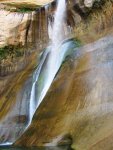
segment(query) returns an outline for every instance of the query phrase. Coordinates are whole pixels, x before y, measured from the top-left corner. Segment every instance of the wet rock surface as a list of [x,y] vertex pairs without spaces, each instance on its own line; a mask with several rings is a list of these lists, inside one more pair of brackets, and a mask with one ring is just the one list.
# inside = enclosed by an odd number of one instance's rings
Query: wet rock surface
[[[75,149],[80,150],[84,149],[87,150],[91,149],[98,150],[108,150],[112,149],[112,131],[113,121],[112,117],[113,109],[112,102],[113,96],[112,92],[113,84],[113,67],[112,63],[113,57],[112,53],[113,41],[112,35],[104,38],[101,37],[112,34],[113,33],[112,29],[113,21],[113,12],[111,0],[109,0],[101,4],[99,0],[98,5],[92,5],[92,0],[90,7],[94,7],[90,11],[87,1],[77,1],[71,10],[68,10],[68,18],[67,24],[71,25],[74,37],[80,41],[84,46],[79,49],[76,49],[72,56],[68,58],[61,68],[44,100],[35,114],[32,123],[27,131],[17,141],[14,145],[24,146],[61,145],[70,145]],[[28,121],[28,107],[29,105],[27,100],[28,93],[22,98],[26,101],[20,101],[20,98],[23,91],[29,89],[30,82],[26,83],[27,80],[30,77],[36,63],[36,55],[31,55],[28,60],[30,63],[26,67],[26,69],[13,75],[18,69],[15,71],[10,66],[5,68],[4,70],[0,79],[0,93],[2,93],[0,97],[0,119],[1,123],[0,130],[1,135],[0,142],[9,141],[20,135],[24,130]],[[39,9],[38,12],[22,13],[3,11],[2,9],[0,12],[5,17],[4,21],[1,14],[2,35],[1,33],[1,45],[9,44],[16,45],[20,44],[24,46],[31,43],[37,47],[37,51],[42,51],[42,43],[45,48],[48,39],[47,30],[47,12],[52,13],[49,17],[49,19],[53,19],[53,12],[56,5],[52,5],[52,7],[47,9],[43,8]],[[4,118],[13,110],[14,116],[7,121],[9,122],[3,122]],[[27,88],[22,88],[25,82],[27,86]],[[21,107],[17,113],[17,107]],[[98,41],[99,37],[103,39]],[[92,43],[87,46],[86,43]],[[7,31],[5,24],[8,26]],[[15,123],[14,127],[11,125]],[[4,37],[6,33],[7,37]],[[10,74],[12,76],[6,76]],[[11,21],[10,17],[13,18]]]
[[[29,128],[23,135],[15,144],[16,145],[28,146],[37,145],[49,145],[66,144],[65,141],[71,140],[71,146],[75,149],[79,150],[84,149],[86,150],[93,149],[97,150],[102,149],[107,150],[112,148],[112,138],[110,138],[112,135],[112,129],[113,121],[112,117],[113,109],[112,102],[113,96],[112,92],[113,84],[113,76],[112,78],[113,70],[113,61],[112,63],[113,57],[112,52],[113,42],[112,44],[113,37],[108,36],[94,43],[85,46],[80,48],[79,50],[75,50],[74,57],[72,57],[65,62],[57,76],[54,81],[51,87],[44,100],[35,114],[32,122]],[[108,140],[109,138],[109,146],[106,146]],[[104,144],[105,146],[101,145]]]

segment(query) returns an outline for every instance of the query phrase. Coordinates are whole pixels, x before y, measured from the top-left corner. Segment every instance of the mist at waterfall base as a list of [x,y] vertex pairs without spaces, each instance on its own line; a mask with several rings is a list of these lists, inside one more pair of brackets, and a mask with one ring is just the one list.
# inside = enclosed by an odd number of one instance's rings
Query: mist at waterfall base
[[[70,55],[74,49],[77,45],[77,41],[76,43],[75,40],[66,38],[69,36],[68,27],[67,29],[65,19],[66,17],[66,4],[65,0],[59,0],[58,3],[57,9],[54,18],[54,24],[50,23],[49,30],[50,42],[49,46],[45,49],[40,58],[40,60],[39,64],[37,68],[31,77],[27,80],[18,94],[17,94],[15,106],[13,106],[12,110],[8,113],[4,119],[0,121],[0,145],[2,146],[11,145],[24,133],[31,123],[34,114],[36,110],[41,103],[45,96],[50,86],[62,63],[68,55]],[[18,123],[18,122],[11,121],[16,116],[26,116],[27,120],[27,122],[19,124]],[[7,125],[11,124],[10,125],[10,126]]]

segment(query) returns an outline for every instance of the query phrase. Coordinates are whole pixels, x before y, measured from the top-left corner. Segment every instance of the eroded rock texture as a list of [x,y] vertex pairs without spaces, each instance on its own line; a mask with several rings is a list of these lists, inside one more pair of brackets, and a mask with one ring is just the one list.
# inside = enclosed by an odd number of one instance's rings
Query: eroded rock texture
[[112,78],[113,70],[113,57],[112,52],[113,42],[113,36],[109,36],[100,40],[75,50],[75,52],[72,57],[68,58],[68,59],[62,67],[60,71],[54,81],[48,93],[39,108],[36,112],[34,116],[33,121],[28,130],[23,135],[16,143],[16,145],[28,146],[39,145],[60,145],[71,144],[74,149],[81,150],[83,149],[88,150],[92,149],[97,150],[110,150],[112,147],[112,135],[113,117],[112,119],[113,109],[112,103],[113,97],[112,91],[113,85],[113,76]]
[[3,52],[3,57],[1,57],[0,63],[0,74],[1,76],[5,76],[11,74],[24,68],[26,64],[27,62],[28,64],[27,58],[33,53],[31,52],[36,52],[39,56],[40,51],[47,46],[48,38],[48,33],[47,18],[47,14],[45,13],[45,9],[42,8],[37,11],[33,11],[25,13],[17,12],[12,12],[4,10],[0,10],[0,27],[1,25],[0,32],[0,39],[1,55]]
[[[87,10],[81,15],[80,12],[86,9],[82,8],[79,13],[75,5],[71,13],[75,15],[79,16],[79,24],[73,16],[75,27],[75,37],[79,37],[80,40],[85,43],[92,43],[75,50],[75,52],[71,58],[63,65],[60,71],[54,81],[49,91],[44,100],[35,114],[33,120],[32,124],[22,137],[14,145],[25,145],[29,146],[36,145],[58,145],[71,144],[74,149],[81,150],[83,149],[88,150],[92,149],[97,150],[108,150],[112,149],[112,127],[113,123],[112,114],[113,113],[112,104],[113,95],[112,93],[113,81],[112,72],[113,68],[112,61],[112,53],[113,42],[112,32],[113,34],[112,26],[113,22],[112,13],[113,15],[112,2],[110,1],[105,2],[107,3],[103,3],[102,7],[97,7],[91,11]],[[107,36],[98,41],[99,38],[107,34],[112,36]]]
[[[74,149],[79,150],[88,150],[92,149],[97,150],[111,150],[113,146],[112,142],[112,138],[113,118],[112,119],[113,111],[112,104],[113,96],[112,91],[113,87],[112,82],[113,84],[113,57],[112,53],[113,41],[112,31],[113,21],[113,12],[112,1],[110,0],[106,1],[91,1],[90,6],[87,2],[89,1],[73,1],[68,10],[67,24],[71,26],[73,35],[79,41],[84,45],[85,45],[78,49],[76,49],[72,56],[70,56],[62,66],[44,100],[35,114],[32,122],[28,130],[17,141],[14,145],[24,146],[55,145],[71,145]],[[2,119],[9,113],[12,108],[13,104],[22,104],[18,98],[18,103],[16,97],[21,90],[24,84],[31,72],[34,65],[35,56],[28,60],[33,63],[25,70],[16,75],[16,77],[10,80],[14,84],[8,84],[7,92],[2,94],[0,103],[2,107],[0,113],[0,119]],[[45,37],[45,41],[47,40],[46,36],[42,35],[39,31],[39,29],[42,31],[47,31],[45,27],[45,22],[43,22],[47,16],[41,14],[47,14],[42,8],[41,10],[39,10],[43,13],[37,13],[36,18],[37,22],[32,29],[33,22],[29,19],[22,24],[21,25],[20,29],[17,24],[18,31],[22,31],[20,30],[21,26],[23,30],[22,34],[18,32],[18,38],[21,44],[25,44],[36,40],[36,36],[33,36],[35,32],[40,42]],[[20,114],[20,116],[13,117],[13,121],[19,125],[26,122],[27,117]],[[11,138],[11,136],[8,131],[8,126],[7,128],[7,134],[3,131],[4,136],[0,139],[2,142]],[[29,13],[24,15],[27,17],[34,18],[34,13]],[[17,34],[13,33],[14,37],[11,38],[13,43],[19,43],[15,40],[16,35]],[[27,112],[27,107],[19,107],[22,112]],[[50,10],[51,14],[49,19],[53,19],[52,12],[54,11],[54,7]],[[19,37],[27,34],[27,40]],[[17,14],[20,18],[25,14],[14,13]],[[26,102],[23,106],[28,105],[26,98]],[[92,43],[87,46],[87,43]],[[29,27],[27,28],[24,30],[24,27]],[[102,39],[98,41],[99,38],[102,38]],[[36,27],[38,30],[36,33]],[[20,131],[18,129],[17,133]],[[44,20],[41,18],[44,17]],[[101,37],[106,36],[105,38]],[[4,137],[6,136],[6,140]]]
[[[8,45],[26,45],[24,44],[28,41],[26,41],[27,31],[30,25],[31,21],[33,21],[33,19],[34,13],[24,13],[26,14],[13,12],[2,10],[0,12],[0,27],[1,25],[0,34],[0,46],[2,47]],[[30,39],[29,37],[29,43],[30,41],[31,37]]]
[[47,14],[45,13],[45,9],[42,8],[37,11],[33,11],[25,13],[19,12],[12,12],[1,9],[0,12],[0,27],[1,25],[0,32],[0,81],[0,87],[2,87],[0,91],[0,93],[4,91],[6,89],[6,85],[10,82],[12,77],[14,77],[16,73],[24,69],[29,65],[30,65],[31,61],[35,62],[34,58],[34,60],[30,59],[35,57],[34,56],[39,56],[41,50],[47,46],[48,39]]
[[[35,12],[36,11],[24,13],[6,11],[4,10],[0,10],[0,27],[1,25],[0,32],[0,47],[6,46],[9,45],[20,45],[25,46],[25,44],[30,44],[32,45],[37,43],[35,42],[40,42],[42,39],[38,36],[42,36],[43,39],[45,33],[46,38],[48,38],[47,33],[47,22],[44,10],[42,10],[40,9],[39,11]],[[37,35],[40,34],[42,35]]]
[[3,4],[13,5],[19,7],[36,7],[41,5],[45,5],[51,2],[53,0],[21,0],[23,1],[19,0],[0,0],[0,3]]

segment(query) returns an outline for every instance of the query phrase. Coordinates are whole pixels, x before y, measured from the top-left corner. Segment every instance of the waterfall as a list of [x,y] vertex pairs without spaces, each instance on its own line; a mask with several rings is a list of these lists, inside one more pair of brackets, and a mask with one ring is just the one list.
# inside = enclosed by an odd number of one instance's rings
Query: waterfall
[[53,47],[52,50],[55,51],[54,48],[55,47],[57,47],[62,41],[65,37],[64,27],[65,25],[66,9],[66,4],[65,0],[59,0],[58,3],[57,9],[55,14],[53,28],[52,33],[52,37],[49,38],[51,38]]
[[[37,108],[38,108],[48,91],[60,67],[66,56],[70,54],[77,45],[76,44],[75,40],[70,39],[66,40],[68,35],[68,28],[66,25],[66,20],[65,22],[66,14],[66,4],[65,0],[59,0],[54,18],[54,20],[53,24],[49,23],[50,27],[49,33],[50,43],[48,47],[44,50],[40,58],[40,61],[38,66],[33,74],[27,79],[22,88],[17,94],[16,97],[16,102],[14,107],[13,105],[13,108],[5,117],[0,123],[0,137],[2,140],[0,141],[0,145],[10,145],[12,144],[24,133],[31,123],[34,114]],[[15,120],[19,117],[21,121],[21,117],[26,119],[26,121],[22,123],[20,120],[20,124],[16,121],[12,121],[10,120]],[[41,26],[39,26],[39,29],[41,29]],[[39,37],[40,39],[40,34]]]
[[[60,49],[59,47],[62,42],[65,38],[65,33],[64,29],[66,13],[66,4],[65,0],[59,0],[54,19],[54,23],[52,28],[51,29],[50,40],[51,38],[51,44],[47,53],[46,54],[47,57],[45,57],[43,58],[41,63],[40,64],[38,69],[36,70],[33,84],[31,92],[30,101],[30,124],[34,113],[36,109],[42,101],[48,90],[61,64],[62,59],[59,59],[59,53]],[[44,80],[44,85],[40,85],[43,83],[40,83],[40,80]],[[48,59],[47,63],[45,65],[44,62],[46,58]],[[43,73],[41,73],[41,70],[43,67],[44,65],[45,70],[42,71]],[[41,90],[39,90],[39,87],[41,86]],[[45,78],[42,76],[45,74]],[[61,58],[63,57],[61,56],[60,56]],[[46,73],[44,73],[45,71]]]

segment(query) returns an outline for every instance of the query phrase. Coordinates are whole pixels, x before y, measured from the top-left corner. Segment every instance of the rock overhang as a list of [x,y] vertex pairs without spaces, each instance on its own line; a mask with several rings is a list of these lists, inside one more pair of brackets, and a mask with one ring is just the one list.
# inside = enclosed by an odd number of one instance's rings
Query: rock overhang
[[52,2],[54,0],[21,0],[23,1],[19,0],[0,0],[0,4],[8,5],[17,7],[22,8],[24,7],[29,8],[38,8],[36,7],[47,5],[47,4]]

